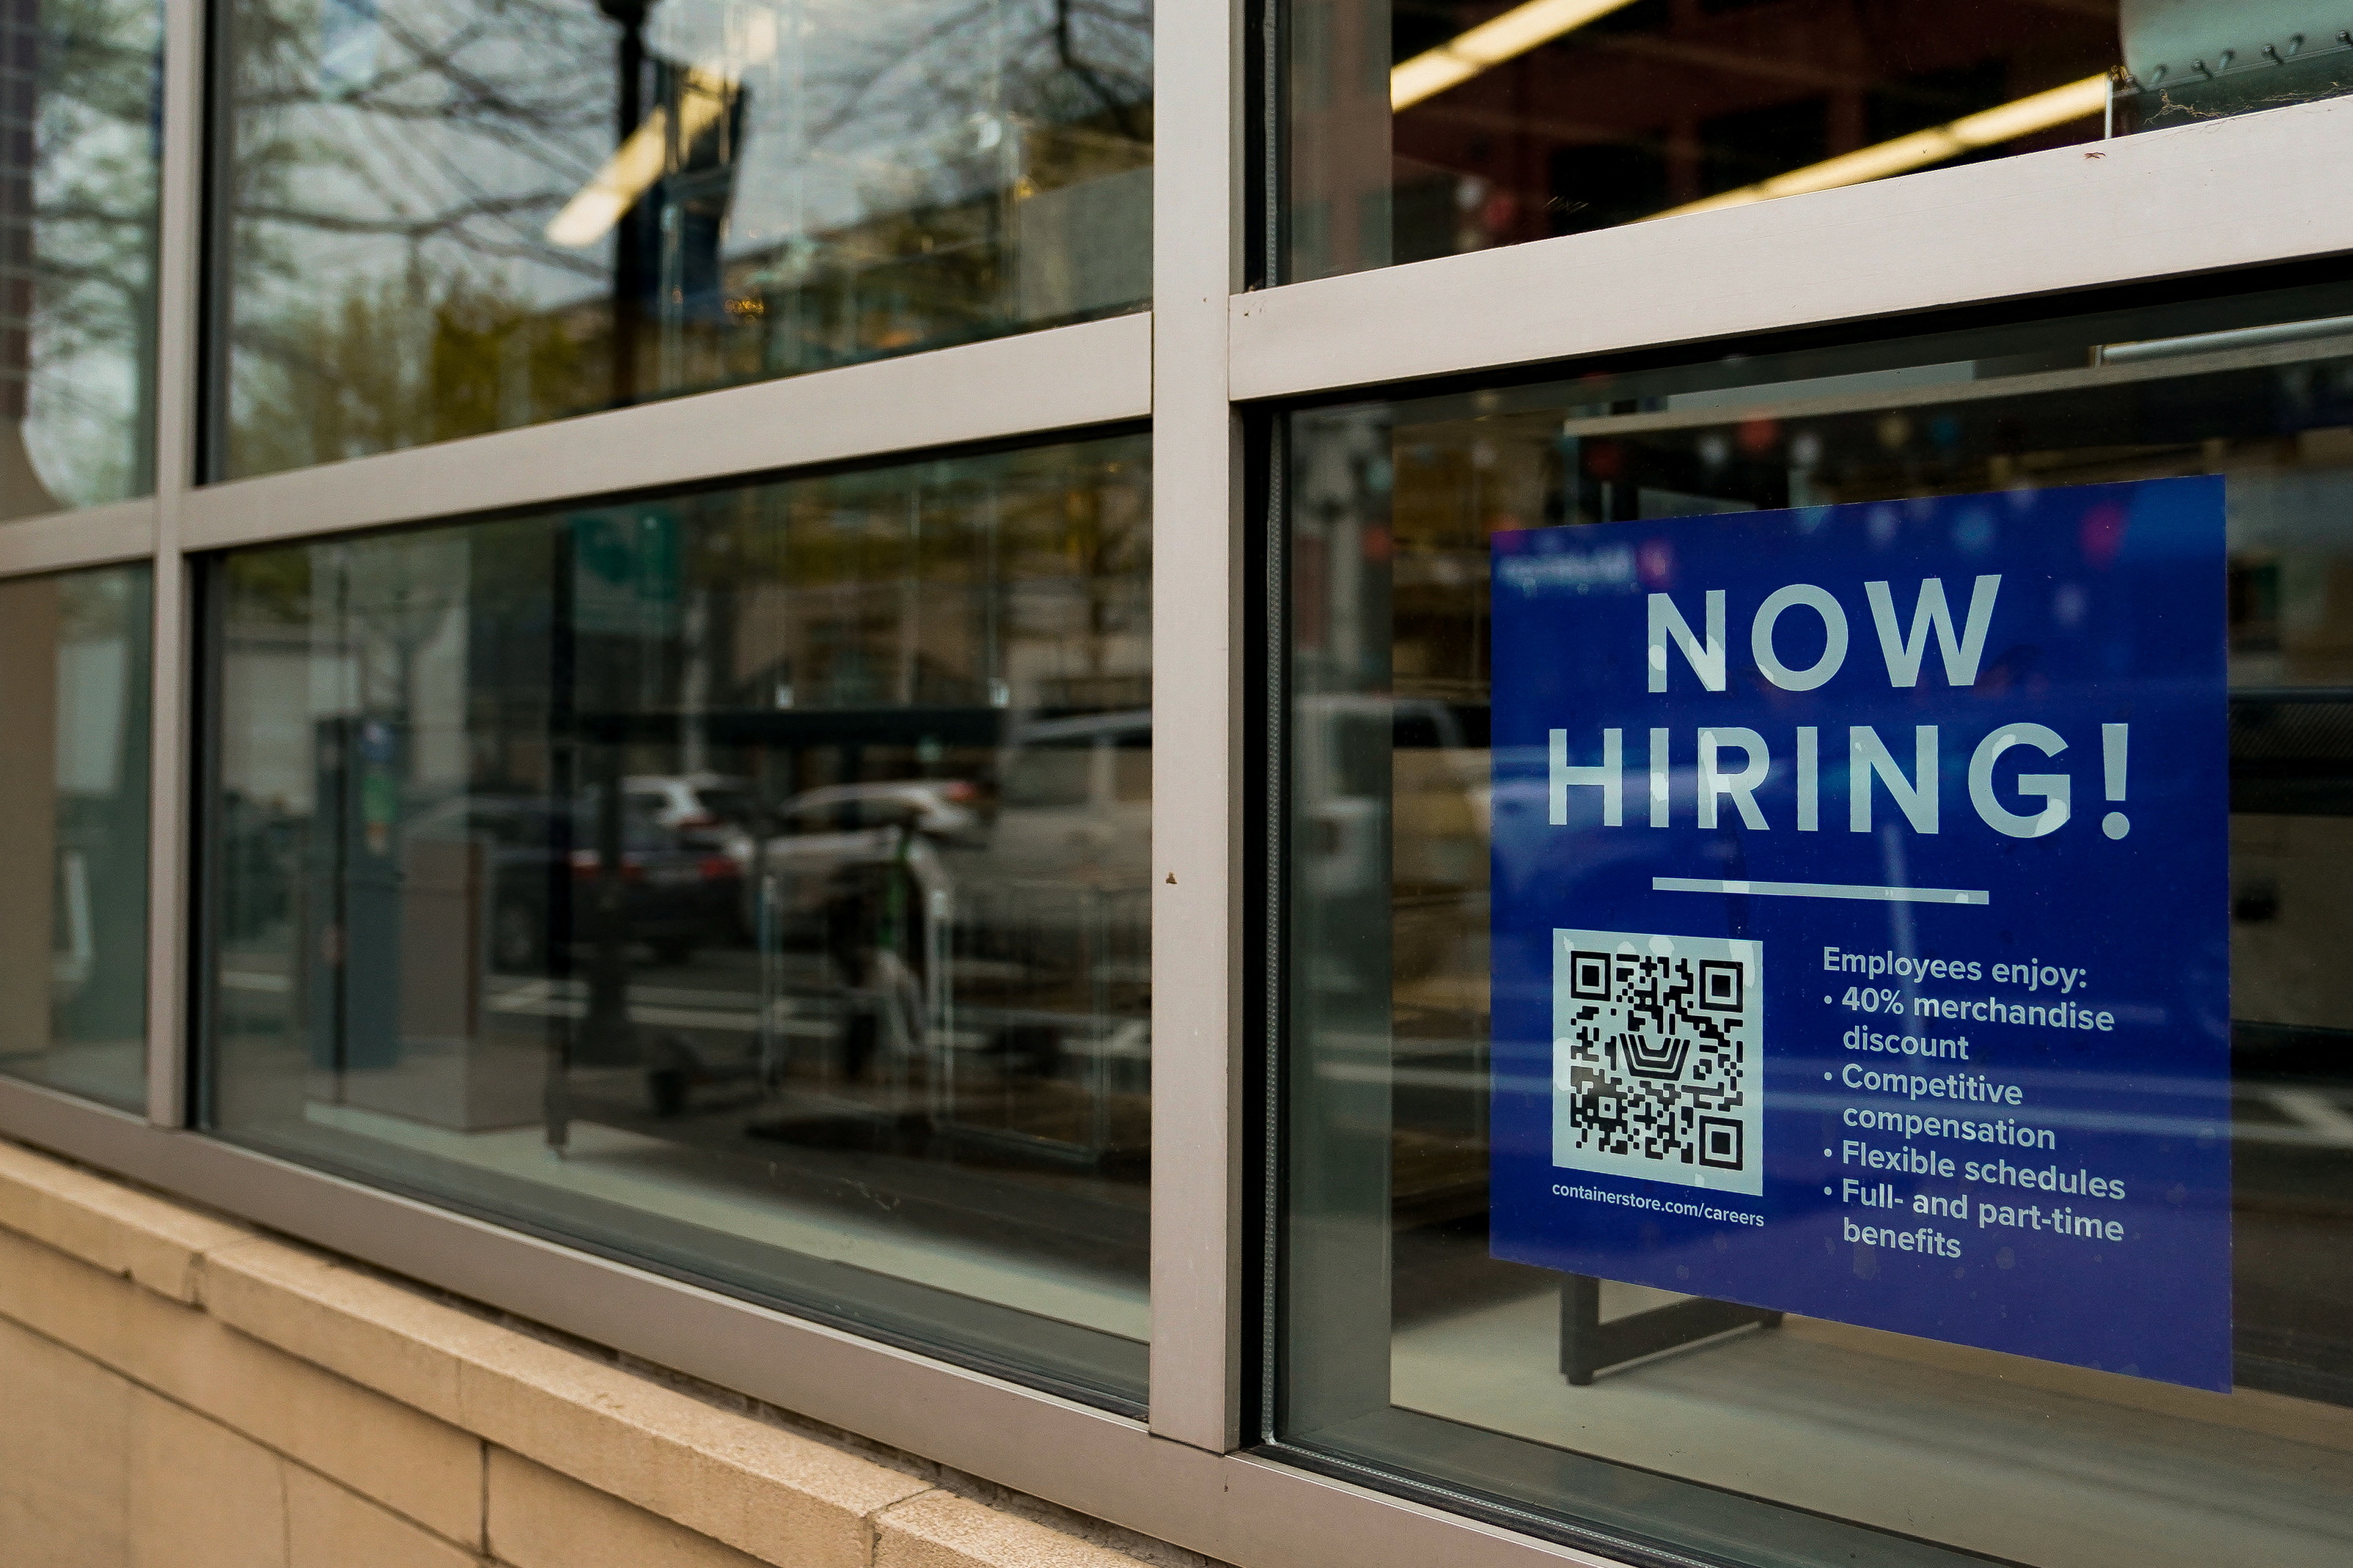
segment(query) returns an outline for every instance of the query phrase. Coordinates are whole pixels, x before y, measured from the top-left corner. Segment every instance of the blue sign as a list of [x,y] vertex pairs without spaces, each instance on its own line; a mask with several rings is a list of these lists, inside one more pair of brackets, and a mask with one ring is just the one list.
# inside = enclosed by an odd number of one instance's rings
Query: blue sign
[[1493,1253],[1523,1263],[2206,1388],[2231,1386],[2226,684],[2222,480],[2201,478],[1497,533],[1493,538]]

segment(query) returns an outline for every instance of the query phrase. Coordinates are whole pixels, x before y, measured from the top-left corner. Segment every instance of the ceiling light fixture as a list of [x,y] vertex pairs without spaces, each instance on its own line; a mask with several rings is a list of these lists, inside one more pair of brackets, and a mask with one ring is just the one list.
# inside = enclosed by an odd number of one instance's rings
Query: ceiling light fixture
[[1860,184],[1935,164],[1963,153],[2104,111],[2110,79],[2103,73],[1950,121],[1944,125],[1894,139],[1657,214],[1651,218],[1673,216]]
[[[664,173],[669,153],[670,110],[659,104],[547,225],[544,237],[554,244],[574,249],[598,242]],[[726,110],[732,81],[721,73],[689,68],[681,83],[678,143],[682,150],[692,145]]]
[[1481,73],[1624,6],[1631,0],[1530,0],[1393,68],[1389,79],[1393,111],[1405,110]]

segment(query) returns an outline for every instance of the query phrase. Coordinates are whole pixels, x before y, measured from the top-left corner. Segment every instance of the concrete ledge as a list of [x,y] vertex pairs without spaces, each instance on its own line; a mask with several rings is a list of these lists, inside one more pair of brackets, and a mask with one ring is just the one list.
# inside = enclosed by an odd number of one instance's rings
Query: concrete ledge
[[111,1274],[132,1279],[153,1291],[192,1305],[200,1300],[202,1259],[208,1254],[252,1237],[251,1230],[213,1218],[0,1142],[0,1227],[35,1239]]
[[760,1561],[514,1455],[494,1452],[490,1472],[489,1544],[495,1558],[516,1568],[572,1568],[584,1563],[625,1563],[636,1568],[763,1568]]
[[451,1540],[478,1540],[480,1529],[480,1440],[459,1428],[244,1335],[208,1315],[10,1233],[0,1231],[0,1314],[175,1404],[311,1468]]
[[944,1491],[934,1491],[887,1510],[878,1519],[874,1568],[1134,1568],[1134,1558]]
[[[26,1376],[127,1389],[128,1477],[90,1476],[90,1498],[73,1497],[74,1478],[43,1470],[37,1498],[12,1499],[13,1477],[0,1473],[0,1521],[16,1506],[88,1508],[79,1539],[127,1543],[126,1562],[266,1563],[294,1568],[349,1561],[456,1568],[486,1549],[509,1568],[1134,1568],[1136,1559],[942,1489],[917,1474],[725,1408],[596,1357],[485,1319],[390,1280],[0,1142],[0,1318],[57,1348],[26,1354],[61,1370]],[[210,1541],[245,1518],[266,1540]],[[173,1515],[184,1521],[176,1549],[157,1533]],[[0,1454],[19,1436],[0,1411]],[[167,1453],[184,1443],[191,1463],[174,1470]]]
[[347,1568],[357,1563],[371,1568],[475,1568],[480,1560],[474,1553],[438,1539],[320,1477],[290,1463],[284,1469],[288,1568]]
[[461,1425],[458,1367],[469,1354],[491,1352],[501,1332],[497,1328],[293,1246],[275,1242],[221,1252],[204,1260],[206,1310],[232,1328],[445,1421]]
[[754,1555],[803,1568],[856,1568],[868,1561],[869,1514],[925,1490],[927,1484],[885,1467],[707,1404],[567,1349],[487,1322],[365,1274],[272,1241],[229,1250],[209,1261],[211,1308],[224,1321],[361,1384],[410,1404],[507,1450]]

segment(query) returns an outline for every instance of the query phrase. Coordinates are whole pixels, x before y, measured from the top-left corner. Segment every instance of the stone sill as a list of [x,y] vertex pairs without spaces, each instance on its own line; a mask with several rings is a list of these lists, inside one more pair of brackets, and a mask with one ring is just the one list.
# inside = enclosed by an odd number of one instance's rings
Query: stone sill
[[[98,1568],[112,1564],[505,1564],[512,1568],[1137,1568],[1138,1557],[935,1484],[920,1461],[902,1468],[710,1403],[647,1375],[493,1321],[322,1255],[0,1141],[0,1531],[14,1561]],[[1154,1561],[1198,1558],[1164,1547]]]

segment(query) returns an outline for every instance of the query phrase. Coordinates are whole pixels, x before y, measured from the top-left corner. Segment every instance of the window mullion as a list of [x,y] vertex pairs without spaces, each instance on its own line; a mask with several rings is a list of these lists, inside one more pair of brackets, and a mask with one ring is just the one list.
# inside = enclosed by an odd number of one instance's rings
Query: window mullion
[[1163,0],[1155,17],[1154,708],[1157,769],[1153,826],[1153,1134],[1151,1427],[1158,1435],[1217,1451],[1236,1446],[1239,1432],[1240,839],[1235,792],[1240,753],[1240,459],[1228,375],[1228,301],[1240,281],[1241,9],[1235,0]]
[[[1243,399],[1274,398],[1841,322],[2331,256],[2353,250],[2353,216],[2306,198],[2313,169],[2333,165],[2353,140],[2353,99],[2339,98],[2112,140],[2094,150],[2063,147],[1832,190],[1323,279],[1240,297],[1232,305],[1233,392]],[[2229,193],[2224,201],[2186,200],[2190,191]]]
[[194,474],[202,215],[202,109],[206,8],[201,0],[164,0],[162,163],[156,283],[157,343],[154,451],[155,489],[147,1038],[148,1120],[167,1128],[185,1124],[187,1099],[185,975],[188,928],[190,702],[189,587],[181,550],[181,520]]

